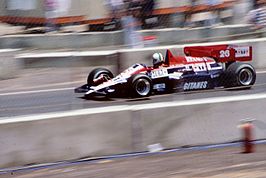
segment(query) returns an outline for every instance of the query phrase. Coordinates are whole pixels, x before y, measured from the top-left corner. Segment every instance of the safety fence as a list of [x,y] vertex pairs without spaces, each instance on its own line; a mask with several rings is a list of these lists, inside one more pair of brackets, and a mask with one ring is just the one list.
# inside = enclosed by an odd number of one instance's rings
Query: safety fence
[[[37,32],[42,33],[52,31],[60,31],[64,32],[69,31],[76,31],[80,32],[91,31],[108,31],[119,30],[126,27],[130,19],[125,17],[134,16],[135,26],[132,28],[141,29],[161,28],[172,27],[195,27],[220,23],[229,24],[227,23],[232,23],[233,9],[237,2],[234,0],[223,0],[215,4],[206,3],[207,1],[200,0],[194,1],[184,0],[176,2],[172,0],[162,1],[155,1],[151,0],[130,2],[129,0],[117,5],[108,4],[103,1],[96,1],[88,0],[84,1],[78,0],[73,1],[69,0],[48,0],[44,1],[38,0],[30,0],[26,2],[15,0],[6,1],[0,0],[0,15],[1,27],[19,26],[24,28],[18,29],[17,33],[27,33]],[[77,28],[69,28],[74,26]]]

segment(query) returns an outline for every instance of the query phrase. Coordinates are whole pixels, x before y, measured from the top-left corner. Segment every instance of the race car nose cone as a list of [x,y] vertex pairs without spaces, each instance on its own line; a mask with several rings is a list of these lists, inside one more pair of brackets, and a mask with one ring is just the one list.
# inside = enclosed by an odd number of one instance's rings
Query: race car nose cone
[[87,95],[88,95],[94,92],[94,90],[89,90],[89,91],[84,94]]
[[89,88],[87,84],[86,84],[82,86],[74,89],[74,92],[77,93],[83,93],[87,92]]

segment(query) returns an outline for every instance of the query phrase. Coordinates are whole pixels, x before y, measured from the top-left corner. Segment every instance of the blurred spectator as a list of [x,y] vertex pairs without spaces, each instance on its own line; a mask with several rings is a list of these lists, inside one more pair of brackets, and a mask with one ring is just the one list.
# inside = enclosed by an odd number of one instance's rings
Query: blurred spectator
[[223,3],[223,0],[204,0],[206,1],[206,5],[213,7],[209,10],[211,10],[211,14],[210,14],[209,18],[206,19],[204,24],[206,25],[204,26],[213,26],[213,25],[221,23],[220,14],[219,10],[215,10],[214,7]]
[[143,0],[128,0],[129,4],[129,9],[133,9],[132,8],[136,10],[140,10],[141,6]]
[[142,0],[141,5],[141,15],[148,16],[152,15],[152,14],[154,7],[155,3],[154,0]]
[[50,32],[59,30],[59,27],[56,25],[55,20],[55,19],[57,15],[57,9],[58,5],[57,0],[44,0],[45,15],[46,19],[46,32]]
[[125,45],[126,45],[131,48],[141,48],[144,46],[141,34],[138,32],[136,31],[140,30],[140,25],[137,19],[136,20],[137,11],[131,8],[128,8],[125,12],[125,16],[123,16],[121,20],[124,31],[124,33]]
[[184,22],[184,26],[187,27],[193,27],[195,25],[192,21],[192,17],[193,11],[197,3],[197,0],[190,0],[190,8],[186,14],[185,12]]
[[250,11],[247,16],[247,19],[249,23],[253,24],[255,29],[261,29],[265,27],[266,27],[266,5],[263,3],[258,3],[256,6],[257,8],[253,10]]
[[137,20],[141,19],[141,13],[142,1],[144,0],[127,0],[128,2],[128,10],[132,10],[130,11],[133,12],[134,16],[134,18],[138,19]]
[[138,19],[141,23],[142,26],[144,27],[146,19],[151,18],[155,3],[154,0],[126,0],[124,1],[128,3],[128,8],[134,11],[134,17]]
[[252,10],[259,8],[258,7],[258,1],[260,0],[251,0],[252,6]]
[[105,4],[110,11],[110,14],[112,18],[112,21],[116,21],[116,20],[120,19],[120,14],[124,7],[124,1],[122,0],[105,0]]
[[57,0],[57,8],[56,12],[57,10],[57,15],[60,16],[68,16],[68,13],[71,7],[71,5],[72,1],[70,0]]
[[141,22],[143,26],[147,23],[144,21],[148,18],[151,18],[152,16],[152,15],[154,8],[155,3],[154,0],[143,0],[141,3],[141,10],[140,12]]

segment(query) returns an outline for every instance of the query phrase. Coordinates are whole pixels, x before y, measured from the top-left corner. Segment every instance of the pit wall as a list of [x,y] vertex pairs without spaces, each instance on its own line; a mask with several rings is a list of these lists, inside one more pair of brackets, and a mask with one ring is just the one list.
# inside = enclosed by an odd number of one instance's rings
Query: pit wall
[[[112,32],[90,32],[86,33],[56,34],[41,34],[23,35],[10,35],[0,37],[0,48],[16,48],[33,49],[44,50],[65,49],[63,48],[74,50],[94,48],[110,48],[114,46],[122,46],[124,43],[124,35],[123,31],[116,31]],[[225,26],[210,28],[206,27],[189,29],[183,28],[154,29],[150,30],[143,30],[139,31],[143,37],[148,36],[156,36],[156,43],[162,45],[166,44],[187,43],[194,40],[207,41],[205,40],[211,41],[210,37],[216,40],[220,37],[224,39],[231,40],[230,35],[234,35],[246,33],[254,31],[250,27],[250,25],[237,25],[233,26]]]
[[14,57],[17,53],[20,50],[12,49],[5,49],[1,50],[0,48],[0,80],[13,78],[14,77],[17,75],[22,68],[23,64],[23,61]]

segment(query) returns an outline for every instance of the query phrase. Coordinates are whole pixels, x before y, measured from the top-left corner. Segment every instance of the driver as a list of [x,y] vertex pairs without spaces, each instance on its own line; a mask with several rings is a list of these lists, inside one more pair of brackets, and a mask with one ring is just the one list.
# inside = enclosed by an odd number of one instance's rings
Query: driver
[[153,66],[154,68],[158,68],[163,65],[164,61],[163,55],[160,53],[154,53],[152,56],[153,62]]

